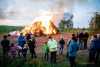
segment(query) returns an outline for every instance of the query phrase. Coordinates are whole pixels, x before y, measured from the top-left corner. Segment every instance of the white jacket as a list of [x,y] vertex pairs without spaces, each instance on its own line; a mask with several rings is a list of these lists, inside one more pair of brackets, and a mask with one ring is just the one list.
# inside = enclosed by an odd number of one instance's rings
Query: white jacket
[[49,39],[48,44],[49,50],[50,52],[57,51],[57,41],[53,39],[51,39],[53,40]]

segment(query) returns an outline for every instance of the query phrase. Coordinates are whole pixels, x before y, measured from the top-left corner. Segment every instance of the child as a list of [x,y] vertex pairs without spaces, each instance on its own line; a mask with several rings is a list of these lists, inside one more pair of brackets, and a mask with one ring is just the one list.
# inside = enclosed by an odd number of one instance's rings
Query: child
[[23,56],[26,61],[26,58],[28,47],[27,43],[26,43],[23,48],[22,51]]
[[49,55],[48,57],[49,50],[47,42],[46,41],[43,45],[43,46],[44,58],[46,60],[48,60]]
[[65,42],[63,38],[61,38],[61,40],[59,42],[60,46],[59,50],[59,54],[63,55],[61,54],[63,54],[64,46]]
[[15,59],[14,58],[16,57],[17,51],[17,46],[13,43],[12,42],[10,48],[10,52],[11,58]]
[[22,56],[22,47],[18,45],[17,44],[18,55],[19,57]]

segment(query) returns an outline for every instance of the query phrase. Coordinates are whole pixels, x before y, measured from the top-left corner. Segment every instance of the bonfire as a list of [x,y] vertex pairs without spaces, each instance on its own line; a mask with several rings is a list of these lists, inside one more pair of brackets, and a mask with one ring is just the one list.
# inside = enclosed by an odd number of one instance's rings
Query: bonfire
[[51,19],[51,17],[46,17],[48,16],[44,17],[36,18],[31,25],[25,26],[25,27],[22,31],[23,34],[31,33],[38,36],[44,35],[48,35],[57,34],[58,33],[58,29],[57,28],[54,24],[54,23]]

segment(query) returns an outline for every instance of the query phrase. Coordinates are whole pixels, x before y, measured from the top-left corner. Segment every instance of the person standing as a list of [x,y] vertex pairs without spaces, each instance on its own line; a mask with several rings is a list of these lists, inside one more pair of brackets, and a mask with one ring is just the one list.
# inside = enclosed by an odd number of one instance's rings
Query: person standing
[[89,36],[88,32],[85,32],[83,36],[84,48],[85,49],[87,49],[87,41],[89,37]]
[[67,58],[69,55],[68,54],[68,50],[69,46],[72,41],[73,38],[78,38],[74,35],[76,34],[72,34],[72,35],[71,39],[68,39],[67,44]]
[[26,62],[27,58],[26,59],[27,56],[28,44],[26,43],[23,48],[22,51],[23,56]]
[[44,55],[44,59],[48,61],[49,57],[49,48],[47,43],[46,41],[43,45],[43,49]]
[[47,43],[49,48],[50,56],[50,62],[52,63],[56,63],[56,59],[57,47],[57,42],[54,38],[50,37],[49,38],[48,43]]
[[26,40],[22,33],[21,33],[19,37],[18,38],[18,45],[22,47],[23,49],[25,42],[26,44]]
[[97,39],[97,35],[94,35],[91,41],[90,42],[89,55],[89,61],[90,63],[94,63],[95,61],[95,53],[96,55],[95,43]]
[[17,48],[16,44],[12,43],[11,44],[9,52],[11,57],[11,58],[15,60],[17,53]]
[[75,59],[76,59],[78,48],[79,50],[79,44],[77,42],[77,38],[72,38],[72,42],[71,40],[69,47],[68,48],[68,54],[69,56],[68,59],[69,57],[70,67],[75,67],[76,65]]
[[59,50],[59,54],[63,54],[63,51],[65,42],[63,38],[61,38],[61,40],[59,42],[60,47]]
[[78,36],[79,40],[79,43],[80,47],[79,45],[80,49],[83,49],[84,44],[83,39],[84,35],[83,32],[80,32]]
[[37,57],[36,54],[35,50],[36,46],[35,44],[36,44],[35,36],[34,38],[33,36],[31,40],[30,38],[27,42],[27,44],[28,44],[31,56],[32,59],[33,57],[36,58]]
[[10,42],[10,46],[12,42],[12,40],[11,36],[12,37],[9,33],[7,36],[7,38]]
[[[19,37],[18,38],[18,46],[20,46],[23,50],[24,45],[26,42],[26,40],[22,33],[21,33]],[[18,53],[19,57],[22,52],[22,50],[19,50]]]
[[32,39],[31,38],[31,34],[27,33],[29,34],[26,34],[26,40]]
[[3,38],[2,42],[1,40],[1,44],[3,51],[3,57],[8,56],[9,49],[10,41],[8,40],[6,35],[4,35]]
[[96,57],[95,62],[98,63],[100,54],[100,34],[98,38],[97,36],[97,39],[95,43],[96,53]]

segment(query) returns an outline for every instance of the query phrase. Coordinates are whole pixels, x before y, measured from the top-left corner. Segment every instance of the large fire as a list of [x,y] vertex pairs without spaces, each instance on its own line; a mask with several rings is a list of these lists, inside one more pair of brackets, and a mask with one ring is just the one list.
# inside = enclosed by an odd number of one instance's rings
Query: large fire
[[22,31],[22,33],[27,34],[27,33],[31,33],[35,35],[46,35],[57,34],[58,32],[58,31],[55,25],[53,24],[52,17],[48,16],[43,16],[45,17],[40,17],[36,18],[33,22],[34,23],[30,25],[25,27]]

